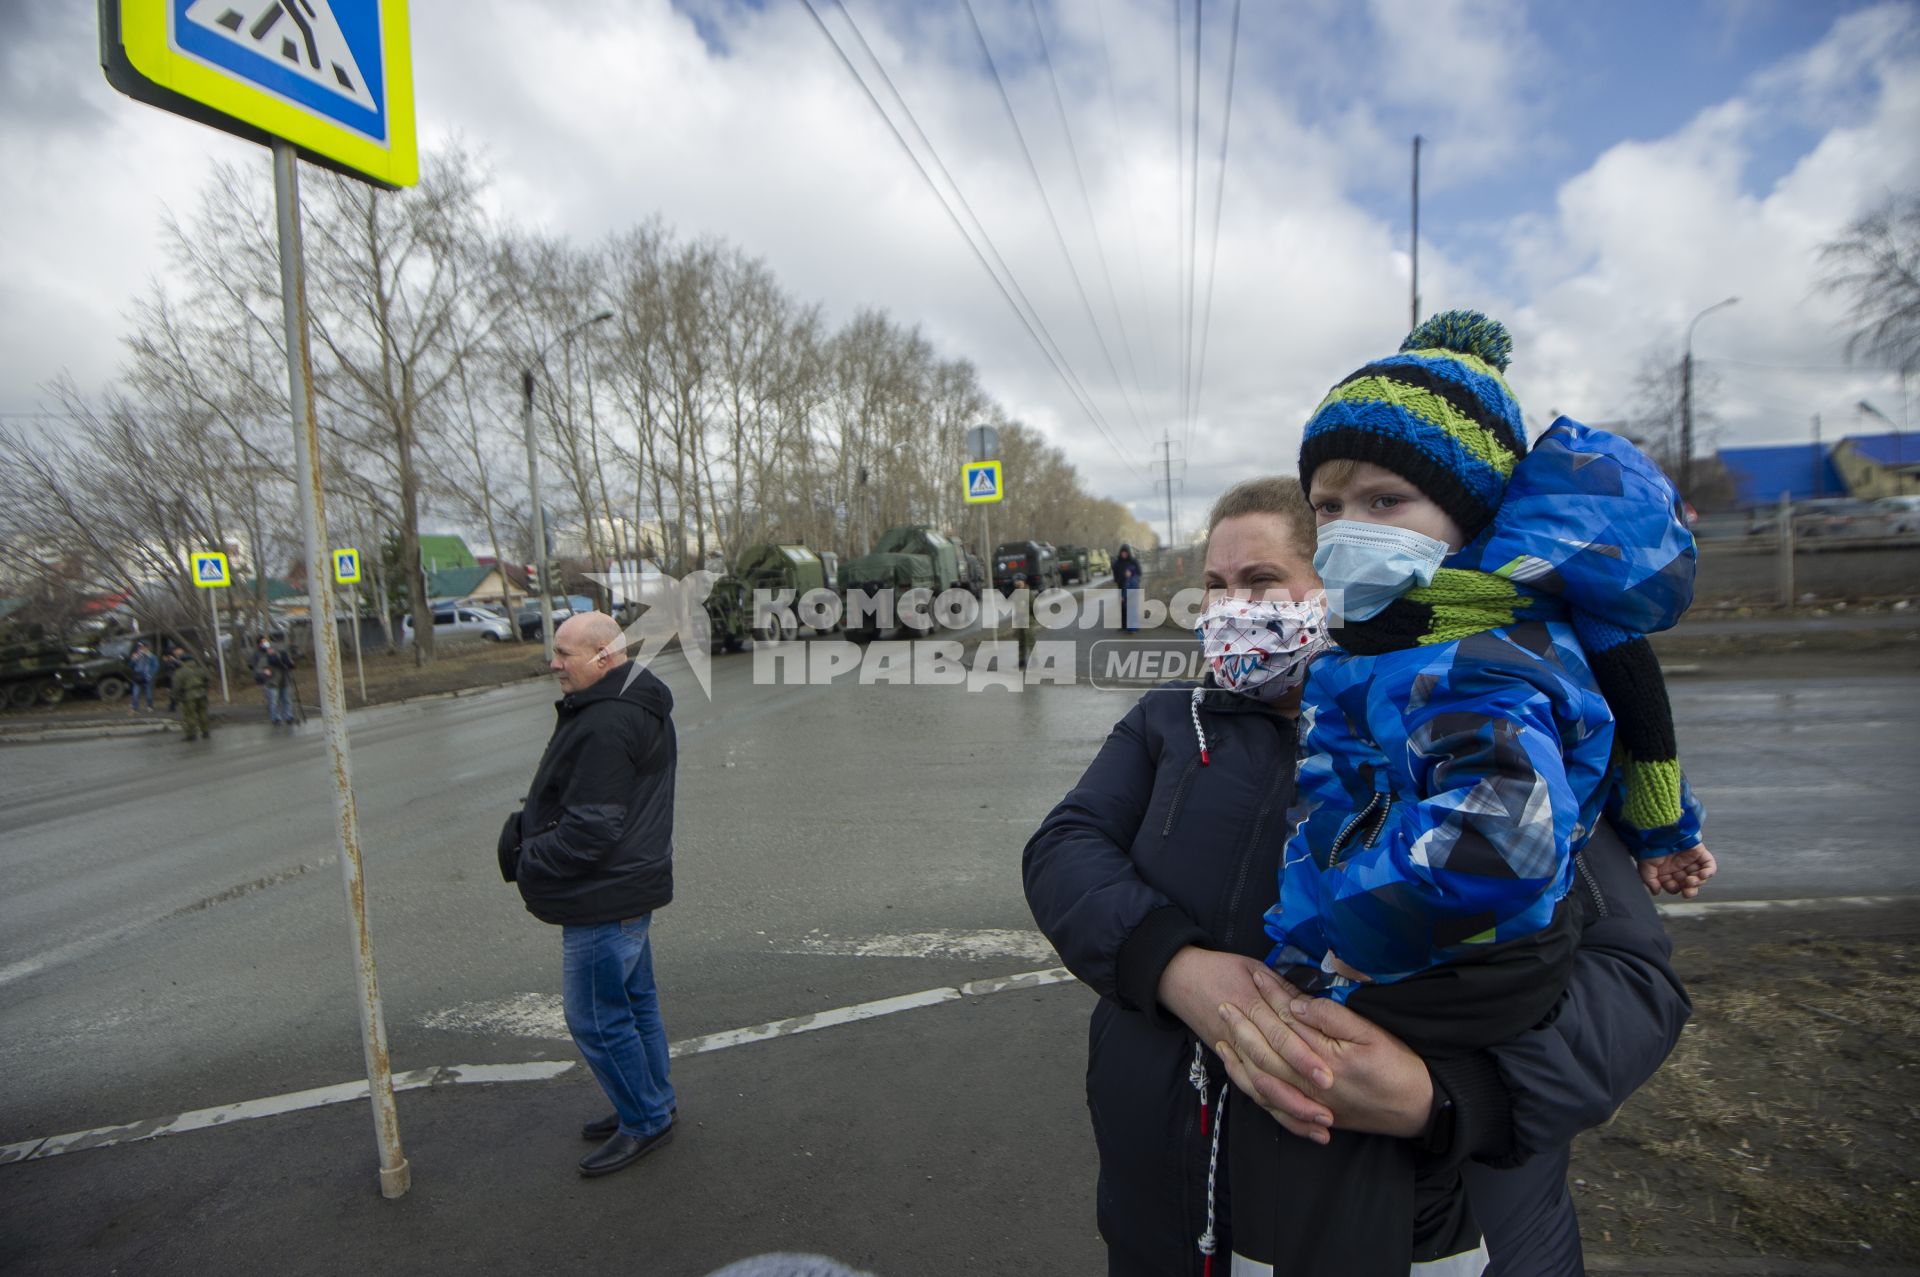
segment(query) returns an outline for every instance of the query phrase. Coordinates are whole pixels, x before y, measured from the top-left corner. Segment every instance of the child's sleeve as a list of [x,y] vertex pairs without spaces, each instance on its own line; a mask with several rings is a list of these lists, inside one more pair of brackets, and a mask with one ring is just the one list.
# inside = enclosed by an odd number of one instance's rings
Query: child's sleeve
[[[1294,954],[1318,962],[1327,950],[1377,981],[1401,978],[1490,941],[1531,934],[1548,925],[1567,870],[1581,807],[1566,768],[1554,695],[1510,667],[1455,667],[1422,690],[1423,704],[1404,713],[1405,766],[1411,773],[1411,786],[1392,763],[1373,770],[1376,793],[1373,802],[1323,801],[1302,820],[1288,846],[1278,916],[1270,916],[1270,931]],[[1303,770],[1301,798],[1306,805],[1335,795]],[[1590,781],[1596,787],[1604,781],[1603,758]]]
[[1616,768],[1610,778],[1604,812],[1630,851],[1639,859],[1658,858],[1703,843],[1704,812],[1683,771],[1680,777],[1681,819],[1673,824],[1651,828],[1638,827],[1625,817],[1626,793],[1624,772]]

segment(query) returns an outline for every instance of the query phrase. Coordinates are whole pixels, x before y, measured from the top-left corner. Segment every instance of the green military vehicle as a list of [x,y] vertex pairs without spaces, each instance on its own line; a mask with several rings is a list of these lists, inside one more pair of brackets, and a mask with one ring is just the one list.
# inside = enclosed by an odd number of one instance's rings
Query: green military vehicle
[[1086,584],[1090,579],[1090,552],[1087,547],[1062,545],[1058,549],[1058,560],[1062,584]]
[[131,674],[125,661],[73,649],[58,637],[46,634],[40,625],[12,625],[0,630],[0,695],[7,710],[26,710],[37,704],[57,704],[73,691],[89,691],[104,701],[113,701],[127,694]]
[[808,592],[833,590],[835,585],[830,557],[818,554],[805,545],[788,543],[752,545],[740,555],[733,574],[746,585],[749,610],[756,592],[764,591],[773,597],[785,591],[790,595],[784,615],[765,617],[767,623],[754,627],[753,638],[762,641],[785,641],[797,637],[799,624],[792,611]]
[[712,653],[741,651],[751,638],[752,604],[751,590],[741,578],[730,573],[718,578],[704,604],[711,628],[710,642]]
[[849,635],[856,638],[878,637],[878,627],[871,616],[861,616],[859,626],[854,626],[853,599],[856,590],[876,599],[890,594],[895,612],[895,625],[905,626],[898,618],[899,603],[912,590],[927,590],[931,599],[963,584],[959,553],[955,543],[935,529],[922,525],[905,525],[889,529],[870,554],[847,560],[840,567],[841,588],[848,605],[845,617]]

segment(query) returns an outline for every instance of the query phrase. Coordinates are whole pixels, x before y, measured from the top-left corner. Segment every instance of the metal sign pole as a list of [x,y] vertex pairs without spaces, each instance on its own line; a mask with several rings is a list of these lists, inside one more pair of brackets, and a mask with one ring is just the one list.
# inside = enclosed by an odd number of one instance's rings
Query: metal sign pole
[[213,655],[220,672],[223,703],[231,705],[226,666],[226,658],[221,645],[222,636],[214,589],[210,588],[205,591],[209,601],[213,640]]
[[[365,887],[347,733],[339,648],[331,590],[309,591],[321,611],[315,626],[321,705],[334,782],[334,805],[341,850],[340,862],[355,941],[355,969],[364,1052],[380,1159],[379,1182],[383,1196],[396,1199],[410,1187],[410,1168],[402,1149],[373,946],[366,911]],[[298,199],[297,153],[291,143],[276,137],[273,152],[284,317],[289,363],[290,397],[299,471],[303,526],[309,582],[320,583],[329,566],[318,431],[310,390],[311,370]]]
[[363,705],[367,703],[367,697],[362,656],[362,644],[360,615],[358,609],[358,583],[348,586],[351,610],[354,650],[359,689]]

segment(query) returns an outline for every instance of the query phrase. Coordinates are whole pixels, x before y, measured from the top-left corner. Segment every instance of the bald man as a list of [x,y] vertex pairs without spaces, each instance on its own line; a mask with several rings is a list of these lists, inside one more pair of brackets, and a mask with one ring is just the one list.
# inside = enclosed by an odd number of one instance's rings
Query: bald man
[[676,1103],[669,1079],[668,1046],[653,976],[649,933],[651,913],[672,899],[672,829],[677,750],[670,691],[652,672],[630,666],[620,625],[606,614],[586,613],[569,617],[556,633],[553,670],[563,696],[556,704],[557,720],[522,810],[507,821],[500,843],[501,868],[537,919],[563,928],[563,1000],[568,1028],[615,1111],[582,1127],[583,1137],[604,1142],[578,1164],[582,1176],[599,1176],[623,1169],[672,1138]]

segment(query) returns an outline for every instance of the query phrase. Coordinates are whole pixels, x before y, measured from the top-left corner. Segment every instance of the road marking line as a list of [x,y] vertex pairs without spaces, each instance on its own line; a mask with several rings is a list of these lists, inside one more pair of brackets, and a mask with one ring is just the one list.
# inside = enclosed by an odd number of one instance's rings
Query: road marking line
[[[186,1132],[365,1099],[370,1089],[363,1080],[309,1089],[133,1123],[62,1134],[0,1146],[0,1165],[37,1160],[82,1150],[128,1144]],[[671,1056],[684,1057],[874,1019],[914,1009],[1073,981],[1074,977],[1065,968],[1055,967],[917,992],[688,1039],[670,1045]],[[551,1080],[579,1067],[577,1060],[507,1064],[434,1066],[394,1075],[396,1092],[436,1086]]]
[[1724,912],[1751,912],[1798,909],[1853,907],[1877,907],[1920,902],[1920,896],[1899,895],[1895,896],[1860,896],[1782,899],[1771,899],[1661,903],[1656,906],[1663,916],[1671,918],[1699,917]]

